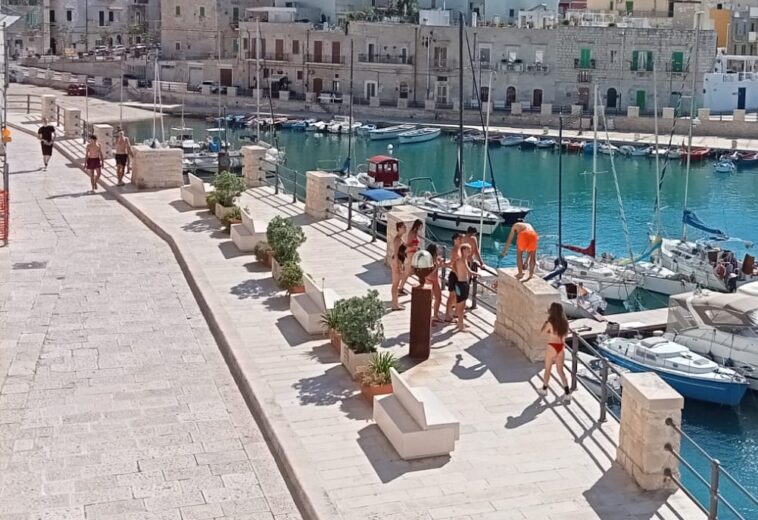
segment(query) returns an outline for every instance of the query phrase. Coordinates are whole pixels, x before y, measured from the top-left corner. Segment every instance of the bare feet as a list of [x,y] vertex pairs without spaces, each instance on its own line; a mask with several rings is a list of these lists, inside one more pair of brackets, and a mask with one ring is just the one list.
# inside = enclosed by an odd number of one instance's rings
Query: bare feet
[[468,332],[470,331],[469,327],[465,326],[460,326],[456,328],[457,332],[464,332],[462,333]]
[[392,306],[392,310],[395,311],[400,311],[405,310],[405,307],[401,305],[396,305],[398,306]]
[[523,272],[519,272],[518,274],[517,272],[516,279],[517,279],[521,280],[520,279],[524,276],[524,273]]
[[531,273],[528,277],[523,280],[523,283],[525,283],[529,281],[533,276]]

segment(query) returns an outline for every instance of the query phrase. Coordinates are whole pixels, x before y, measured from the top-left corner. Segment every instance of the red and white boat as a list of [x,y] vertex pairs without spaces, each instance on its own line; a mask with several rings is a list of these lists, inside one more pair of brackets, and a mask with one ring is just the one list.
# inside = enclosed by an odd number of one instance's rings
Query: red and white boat
[[566,146],[568,152],[578,152],[582,151],[585,145],[585,141],[569,141]]
[[[689,153],[690,161],[703,160],[709,157],[711,153],[711,148],[694,148]],[[686,161],[687,155],[686,150],[682,155],[682,159]]]

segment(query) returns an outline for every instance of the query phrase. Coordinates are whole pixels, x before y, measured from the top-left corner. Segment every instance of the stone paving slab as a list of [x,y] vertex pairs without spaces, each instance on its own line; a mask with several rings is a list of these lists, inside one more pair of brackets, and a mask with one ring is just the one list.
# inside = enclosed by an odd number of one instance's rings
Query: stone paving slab
[[0,504],[0,519],[189,520],[220,518],[293,520],[301,518],[285,482],[224,361],[170,248],[109,194],[85,194],[90,181],[56,152],[48,171],[42,172],[38,140],[16,131],[8,148],[11,185],[11,233],[9,246],[0,249]]
[[[217,323],[230,338],[234,370],[239,369],[256,393],[261,410],[277,439],[277,456],[285,457],[299,487],[322,518],[430,519],[435,518],[600,518],[604,519],[701,518],[703,514],[681,493],[643,493],[614,462],[619,426],[614,420],[596,428],[598,402],[581,391],[570,407],[557,402],[555,393],[545,402],[536,397],[540,367],[528,363],[520,353],[501,344],[492,334],[494,316],[483,307],[472,315],[473,334],[453,334],[449,328],[436,330],[432,359],[406,371],[410,384],[430,386],[461,423],[461,438],[451,457],[402,462],[371,420],[371,407],[363,399],[326,340],[305,335],[288,311],[288,297],[273,285],[269,271],[256,263],[253,256],[239,253],[208,211],[194,210],[179,202],[179,190],[137,192],[129,187],[114,192],[172,240],[198,283]],[[302,225],[308,239],[301,252],[305,269],[344,296],[363,294],[367,288],[376,288],[388,302],[390,274],[381,262],[383,243],[371,244],[366,235],[332,220],[317,222],[303,215],[303,208],[262,188],[246,192],[240,204],[250,208],[257,221],[266,222],[278,214],[289,215]],[[384,319],[388,347],[403,356],[407,351],[408,311],[388,314]],[[80,144],[59,143],[80,155]],[[104,184],[113,185],[110,172]]]

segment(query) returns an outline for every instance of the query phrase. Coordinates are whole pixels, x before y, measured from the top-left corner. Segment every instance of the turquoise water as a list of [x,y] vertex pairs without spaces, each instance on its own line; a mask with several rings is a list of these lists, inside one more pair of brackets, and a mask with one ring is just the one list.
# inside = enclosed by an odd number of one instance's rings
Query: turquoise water
[[[628,256],[629,246],[638,254],[646,247],[648,225],[652,222],[655,196],[655,163],[654,159],[617,157],[615,164],[629,235],[625,234],[609,156],[599,155],[598,163],[598,252],[606,251],[618,256]],[[684,430],[721,462],[723,466],[754,494],[758,494],[758,394],[751,391],[737,410],[686,401],[683,419]],[[703,221],[726,231],[729,235],[758,242],[758,170],[739,171],[731,175],[714,173],[711,160],[692,165],[689,190],[689,205]],[[542,244],[554,243],[557,232],[558,153],[542,150],[523,151],[516,148],[490,148],[497,184],[506,196],[530,200],[534,208],[528,219],[543,237]],[[585,246],[590,240],[591,214],[592,156],[583,154],[563,154],[563,241]],[[443,136],[433,142],[406,145],[393,144],[393,154],[400,160],[402,180],[406,181],[415,177],[432,177],[438,191],[452,189],[457,145],[450,137]],[[284,130],[277,133],[278,146],[286,150],[286,167],[301,172],[341,163],[347,155],[348,137],[299,133]],[[685,183],[684,163],[677,160],[668,163],[661,196],[663,229],[670,236],[680,236]],[[388,152],[387,143],[353,137],[353,165],[364,163],[367,157]],[[464,169],[466,178],[482,178],[483,145],[464,144]],[[748,518],[758,518],[758,508],[752,507],[722,478],[722,493]],[[504,229],[483,243],[485,260],[494,265],[509,230]],[[688,461],[707,477],[710,473],[707,462],[686,442],[681,447]],[[127,130],[135,141],[151,137],[150,122],[128,125]],[[703,500],[707,500],[707,491],[682,467],[684,482]],[[207,123],[189,119],[186,124],[195,128],[198,140]],[[649,297],[646,303],[652,306],[666,305],[663,297]],[[252,133],[248,130],[236,133],[229,131],[230,141],[238,145],[237,134]],[[723,506],[719,518],[734,518]],[[449,236],[438,230],[431,230],[440,240]],[[179,126],[179,120],[169,120],[165,126]],[[736,242],[733,247],[741,254],[745,250]],[[512,265],[512,253],[503,265]],[[272,134],[266,134],[266,140],[273,141]]]

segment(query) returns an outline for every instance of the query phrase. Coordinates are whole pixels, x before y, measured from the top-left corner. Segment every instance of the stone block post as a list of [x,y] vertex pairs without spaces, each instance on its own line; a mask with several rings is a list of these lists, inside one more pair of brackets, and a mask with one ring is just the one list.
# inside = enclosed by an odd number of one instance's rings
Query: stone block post
[[548,336],[539,333],[547,316],[546,312],[552,302],[560,302],[560,296],[557,290],[548,283],[538,277],[533,278],[527,282],[522,282],[516,278],[516,268],[498,269],[497,308],[496,313],[495,334],[502,338],[508,345],[516,348],[525,354],[531,362],[543,361]]
[[41,117],[46,118],[53,124],[55,124],[56,118],[56,95],[45,94],[41,96]]
[[322,219],[331,219],[334,203],[329,200],[334,198],[334,190],[329,187],[335,188],[337,175],[335,174],[322,171],[308,171],[306,174],[306,193],[305,210],[307,214],[315,218]]
[[552,114],[552,104],[547,103],[543,103],[542,105],[541,103],[541,115],[546,116],[551,116]]
[[165,188],[175,188],[183,185],[182,165],[183,153],[180,148],[151,148],[145,145],[135,145],[131,147],[133,152],[132,165],[132,182],[138,189]]
[[708,108],[699,108],[697,111],[697,116],[701,121],[702,122],[706,122],[710,120],[710,109]]
[[236,97],[237,95],[237,87],[233,86],[228,86],[230,87],[226,87],[226,93],[227,97]]
[[408,98],[398,98],[397,104],[397,108],[402,109],[407,109],[408,107]]
[[637,106],[628,106],[627,109],[627,117],[630,118],[638,118],[639,116],[639,107]]
[[424,109],[428,111],[434,111],[436,106],[435,100],[431,99],[427,99],[424,103]]
[[571,115],[577,115],[581,114],[583,109],[582,105],[578,105],[574,104],[575,105],[571,105]]
[[265,184],[265,171],[263,161],[265,157],[266,151],[264,147],[256,145],[248,145],[241,148],[243,159],[242,168],[243,174],[247,187],[257,187]]
[[102,150],[103,156],[107,159],[113,158],[114,142],[114,133],[112,125],[102,124],[93,124],[93,134],[96,138]]
[[675,109],[672,107],[666,107],[662,108],[662,119],[667,120],[672,120],[674,119]]
[[70,108],[64,108],[64,119],[63,123],[64,131],[64,136],[68,138],[82,137],[82,129],[81,110]]
[[735,109],[733,112],[733,121],[738,122],[744,122],[745,120],[745,110],[743,109]]
[[522,114],[522,104],[519,102],[512,102],[510,107],[510,111],[512,115],[518,115]]
[[[406,231],[410,229],[416,219],[420,219],[425,222],[426,212],[415,207],[403,205],[404,206],[395,206],[387,215],[387,236],[385,260],[385,264],[389,266],[393,252],[392,247],[394,239],[397,234],[397,224],[401,222],[405,223]],[[423,238],[426,226],[425,224],[419,236]]]
[[288,101],[290,98],[290,91],[288,90],[280,90],[279,93],[279,100],[282,101]]
[[664,474],[665,470],[669,469],[675,477],[679,478],[679,462],[665,447],[668,443],[677,454],[680,448],[680,434],[665,422],[670,418],[677,426],[681,424],[681,411],[683,407],[683,397],[653,372],[645,373],[630,373],[622,375],[622,399],[619,444],[617,450],[617,461],[643,490],[677,489],[675,483]]

